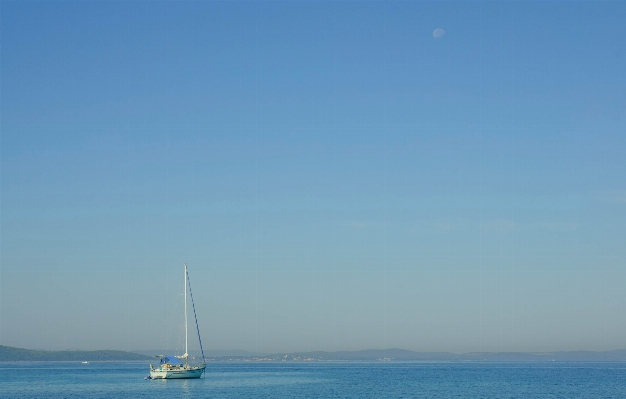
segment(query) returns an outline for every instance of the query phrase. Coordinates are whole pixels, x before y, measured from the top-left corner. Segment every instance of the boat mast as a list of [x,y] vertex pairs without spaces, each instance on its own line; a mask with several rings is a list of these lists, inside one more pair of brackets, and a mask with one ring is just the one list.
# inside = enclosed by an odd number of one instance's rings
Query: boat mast
[[184,298],[184,302],[185,310],[184,314],[185,330],[185,353],[184,355],[185,359],[185,363],[188,364],[188,339],[187,306],[187,266],[185,262],[184,267],[184,285],[185,289]]
[[189,288],[189,292],[192,303],[192,308],[194,313],[194,317],[197,331],[199,343],[202,355],[203,363],[203,364],[207,364],[206,363],[205,355],[204,355],[202,343],[200,335],[199,327],[197,319],[197,315],[195,309],[195,305],[192,291],[188,274],[187,272],[187,284]]

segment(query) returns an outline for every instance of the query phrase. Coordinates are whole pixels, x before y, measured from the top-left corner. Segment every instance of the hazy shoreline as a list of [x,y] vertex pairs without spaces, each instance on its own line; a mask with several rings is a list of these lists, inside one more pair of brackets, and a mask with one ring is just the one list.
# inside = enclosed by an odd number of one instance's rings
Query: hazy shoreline
[[[458,354],[447,352],[417,352],[403,349],[391,348],[393,349],[327,352],[323,351],[262,354],[252,353],[241,355],[241,351],[233,350],[233,355],[229,355],[224,351],[217,351],[220,356],[206,356],[206,361],[217,362],[373,362],[503,362],[626,362],[626,349],[606,351],[568,351],[546,352],[473,352]],[[0,361],[6,362],[25,361],[56,361],[77,362],[81,361],[100,362],[123,361],[146,361],[155,360],[154,355],[147,355],[148,351],[141,351],[145,354],[133,352],[110,350],[85,351],[81,350],[49,351],[18,348],[0,345]]]
[[131,352],[111,350],[96,350],[92,351],[74,350],[56,351],[34,350],[0,345],[0,361],[67,361],[71,362],[82,361],[134,361],[149,360],[153,359],[152,357]]

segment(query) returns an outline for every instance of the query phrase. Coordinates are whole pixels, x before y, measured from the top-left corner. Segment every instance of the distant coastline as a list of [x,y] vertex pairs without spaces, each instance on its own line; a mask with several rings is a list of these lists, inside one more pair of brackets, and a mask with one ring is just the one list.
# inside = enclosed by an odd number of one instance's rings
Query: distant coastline
[[433,362],[550,362],[554,361],[563,362],[626,362],[626,349],[606,351],[572,351],[550,352],[475,352],[459,354],[447,352],[418,352],[395,348],[390,349],[328,352],[321,351],[253,355],[241,356],[221,356],[207,357],[207,360],[222,361],[295,361],[307,362],[314,361],[408,361]]
[[[237,350],[216,352],[207,356],[207,361],[262,362],[303,362],[326,361],[362,361],[366,362],[377,361],[461,362],[616,362],[626,362],[626,349],[606,351],[572,351],[550,352],[475,352],[460,354],[445,352],[418,352],[395,348],[390,349],[328,352],[321,351],[266,354],[258,354]],[[54,351],[34,350],[4,346],[0,345],[0,361],[141,361],[154,360],[154,356],[139,353],[111,350],[84,351],[78,350]]]
[[0,345],[0,361],[131,361],[152,360],[155,358],[148,356],[131,352],[111,350],[104,350],[88,351],[76,350],[54,351],[34,350]]

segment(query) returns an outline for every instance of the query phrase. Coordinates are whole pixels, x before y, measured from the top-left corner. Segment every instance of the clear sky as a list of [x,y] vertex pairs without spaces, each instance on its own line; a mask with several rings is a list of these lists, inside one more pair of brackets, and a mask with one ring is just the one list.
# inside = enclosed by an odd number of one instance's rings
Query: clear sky
[[205,349],[265,351],[345,350],[397,347],[421,351],[505,351],[602,350],[626,347],[626,2],[4,2],[0,3],[1,194],[0,344],[40,349],[162,349],[167,323],[179,320],[183,262],[188,263]]

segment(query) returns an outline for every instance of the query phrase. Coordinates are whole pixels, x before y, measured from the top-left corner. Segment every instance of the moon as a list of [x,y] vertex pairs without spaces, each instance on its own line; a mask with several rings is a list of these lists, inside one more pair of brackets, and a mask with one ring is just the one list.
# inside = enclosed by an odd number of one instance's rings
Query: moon
[[436,39],[443,37],[445,35],[445,31],[443,29],[439,28],[438,28],[433,31],[433,37]]

